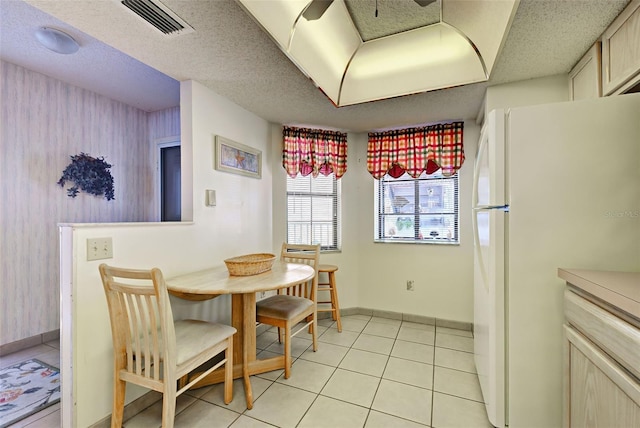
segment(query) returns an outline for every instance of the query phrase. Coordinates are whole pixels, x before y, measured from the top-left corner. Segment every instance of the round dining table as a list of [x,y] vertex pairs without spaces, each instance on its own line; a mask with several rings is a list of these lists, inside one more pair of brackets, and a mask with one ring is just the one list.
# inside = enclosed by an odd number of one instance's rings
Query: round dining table
[[[249,376],[270,371],[284,368],[284,355],[266,359],[256,359],[256,293],[280,289],[303,283],[312,279],[316,273],[312,267],[304,264],[289,263],[276,260],[270,270],[255,275],[245,276],[231,276],[224,265],[172,277],[165,280],[169,293],[179,298],[198,301],[211,299],[221,295],[230,294],[232,302],[232,325],[237,331],[233,341],[233,378],[243,377],[247,408],[252,409],[253,399]],[[192,387],[197,388],[225,381],[223,369],[217,369]]]

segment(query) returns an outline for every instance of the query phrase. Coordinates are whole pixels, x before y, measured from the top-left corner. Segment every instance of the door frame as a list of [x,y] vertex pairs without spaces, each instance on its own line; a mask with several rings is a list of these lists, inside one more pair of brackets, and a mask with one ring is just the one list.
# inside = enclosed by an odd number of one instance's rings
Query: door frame
[[155,202],[155,210],[154,208],[155,221],[161,221],[162,215],[162,207],[161,192],[162,186],[161,163],[161,155],[162,149],[172,147],[181,146],[181,140],[180,136],[174,136],[170,137],[167,137],[154,140],[155,148],[155,190],[154,194]]

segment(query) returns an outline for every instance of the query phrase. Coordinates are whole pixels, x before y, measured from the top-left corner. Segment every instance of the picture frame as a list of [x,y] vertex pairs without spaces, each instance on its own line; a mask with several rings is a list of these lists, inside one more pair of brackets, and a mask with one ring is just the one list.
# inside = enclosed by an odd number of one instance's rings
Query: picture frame
[[221,171],[260,179],[262,166],[262,152],[259,150],[223,137],[219,135],[215,135],[214,139],[215,151],[215,169]]

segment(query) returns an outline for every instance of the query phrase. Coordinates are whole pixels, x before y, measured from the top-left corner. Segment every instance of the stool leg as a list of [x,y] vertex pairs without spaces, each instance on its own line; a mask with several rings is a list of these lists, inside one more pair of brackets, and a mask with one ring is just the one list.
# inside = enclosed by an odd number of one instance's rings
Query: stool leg
[[338,296],[335,279],[335,272],[329,272],[329,280],[331,291],[330,290],[331,296],[331,303],[333,311],[332,313],[334,321],[336,319],[338,332],[342,332],[342,330],[339,305],[338,300]]

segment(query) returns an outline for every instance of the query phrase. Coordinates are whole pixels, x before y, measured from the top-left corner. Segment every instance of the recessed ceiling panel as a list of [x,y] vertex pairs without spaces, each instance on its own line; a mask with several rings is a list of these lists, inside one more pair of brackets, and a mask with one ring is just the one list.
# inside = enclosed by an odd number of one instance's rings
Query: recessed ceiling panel
[[436,24],[396,35],[367,42],[356,53],[346,73],[338,105],[347,105],[438,89],[486,80],[482,64],[476,52],[464,37],[446,25]]

